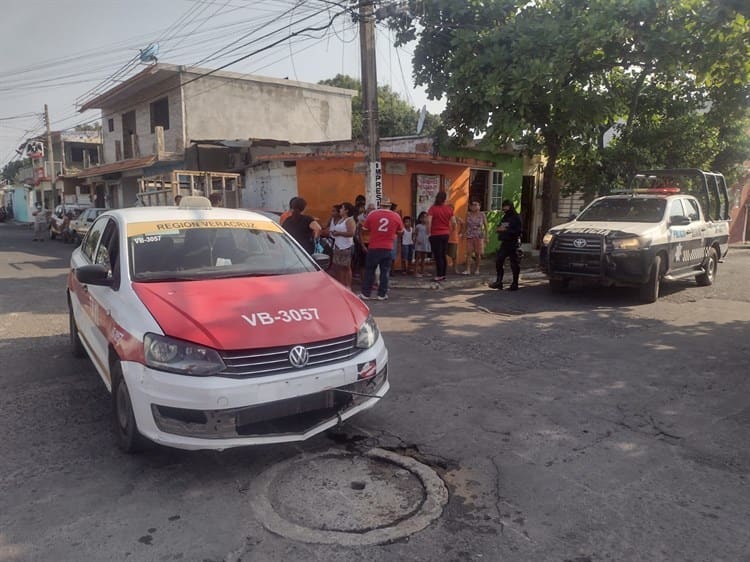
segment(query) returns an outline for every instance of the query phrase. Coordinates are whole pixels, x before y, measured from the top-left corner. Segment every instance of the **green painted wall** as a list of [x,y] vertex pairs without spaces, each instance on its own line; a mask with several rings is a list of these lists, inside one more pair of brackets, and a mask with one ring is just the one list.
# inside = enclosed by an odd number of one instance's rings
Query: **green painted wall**
[[[488,151],[465,148],[440,148],[441,155],[474,159],[493,162],[495,169],[502,170],[504,174],[503,185],[503,199],[510,199],[514,202],[516,209],[520,211],[522,187],[523,163],[523,157],[515,154],[504,154]],[[487,217],[490,228],[490,240],[485,250],[485,254],[493,253],[498,249],[499,243],[495,230],[503,214],[501,210],[487,211]]]

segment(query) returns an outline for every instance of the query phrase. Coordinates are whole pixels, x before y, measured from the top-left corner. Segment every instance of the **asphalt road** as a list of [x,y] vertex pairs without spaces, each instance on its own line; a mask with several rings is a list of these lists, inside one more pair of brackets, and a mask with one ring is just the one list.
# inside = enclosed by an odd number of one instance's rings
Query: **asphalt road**
[[[666,286],[657,304],[640,305],[636,291],[576,287],[563,295],[551,295],[542,281],[525,281],[516,294],[472,287],[437,290],[395,289],[390,301],[371,304],[391,351],[392,391],[381,404],[337,431],[300,444],[214,452],[185,452],[159,448],[131,457],[117,451],[110,433],[108,393],[88,360],[75,360],[68,352],[65,280],[71,247],[58,242],[31,243],[31,231],[0,223],[0,561],[218,560],[492,560],[588,561],[611,560],[750,560],[750,413],[748,373],[750,313],[750,250],[737,250],[720,266],[716,285],[704,289],[687,282]],[[403,453],[432,466],[447,484],[451,496],[442,517],[425,530],[392,544],[364,547],[327,546],[294,542],[268,532],[254,514],[247,491],[260,471],[302,452],[361,448],[372,444]],[[309,500],[315,488],[297,492]]]

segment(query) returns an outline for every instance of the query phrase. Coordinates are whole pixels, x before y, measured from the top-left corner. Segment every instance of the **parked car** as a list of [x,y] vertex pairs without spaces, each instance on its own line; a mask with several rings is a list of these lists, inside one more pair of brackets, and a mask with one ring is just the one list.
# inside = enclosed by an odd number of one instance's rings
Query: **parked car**
[[[50,238],[54,240],[58,236],[62,236],[65,228],[73,228],[68,226],[79,217],[84,210],[90,207],[90,205],[78,204],[68,204],[66,205],[58,205],[53,212],[49,224],[49,230]],[[69,216],[69,220],[65,219]]]
[[702,286],[713,285],[720,259],[727,253],[729,233],[728,216],[728,192],[722,174],[685,169],[649,171],[636,176],[634,185],[626,193],[601,197],[593,201],[572,221],[552,228],[543,238],[540,256],[542,270],[548,275],[550,288],[556,291],[564,289],[571,280],[593,280],[604,284],[639,287],[642,300],[651,304],[658,299],[661,282],[692,277]]
[[111,394],[116,443],[126,452],[136,451],[148,440],[183,449],[214,449],[305,440],[376,404],[389,390],[387,349],[367,306],[323,271],[328,256],[307,254],[275,221],[246,210],[211,208],[206,199],[204,208],[142,207],[106,211],[94,221],[80,247],[73,252],[67,290],[72,354],[89,357]]
[[79,240],[85,236],[88,230],[98,216],[108,210],[105,208],[89,207],[82,211],[78,218],[71,222],[72,228]]

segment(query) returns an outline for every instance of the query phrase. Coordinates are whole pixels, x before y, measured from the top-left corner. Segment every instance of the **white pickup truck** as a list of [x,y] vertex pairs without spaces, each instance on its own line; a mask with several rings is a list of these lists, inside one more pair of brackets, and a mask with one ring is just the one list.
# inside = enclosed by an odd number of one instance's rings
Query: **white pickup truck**
[[540,258],[542,270],[548,275],[551,290],[562,290],[573,280],[593,280],[609,285],[638,286],[643,300],[650,303],[658,300],[661,281],[694,277],[699,285],[711,285],[714,281],[719,261],[728,251],[729,224],[729,201],[726,183],[721,174],[692,169],[649,170],[636,174],[627,192],[596,198],[572,221],[554,227],[545,234]]

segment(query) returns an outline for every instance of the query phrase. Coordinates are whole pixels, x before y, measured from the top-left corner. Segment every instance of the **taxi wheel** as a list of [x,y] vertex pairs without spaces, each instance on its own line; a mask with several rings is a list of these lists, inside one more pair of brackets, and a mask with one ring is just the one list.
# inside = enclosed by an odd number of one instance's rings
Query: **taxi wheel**
[[129,392],[123,377],[120,362],[115,362],[111,369],[112,385],[113,422],[116,441],[119,448],[126,453],[135,453],[140,451],[146,446],[146,440],[138,431]]
[[86,352],[80,339],[76,322],[72,310],[69,305],[69,329],[70,347],[72,355],[77,358],[82,358],[86,356]]
[[706,259],[705,266],[705,273],[696,276],[696,281],[699,286],[711,286],[714,282],[714,281],[718,266],[718,260],[716,250],[711,248]]
[[661,256],[656,256],[653,261],[650,269],[648,281],[640,287],[640,295],[642,300],[646,303],[653,303],[657,301],[659,296],[661,278],[662,274],[661,269]]

